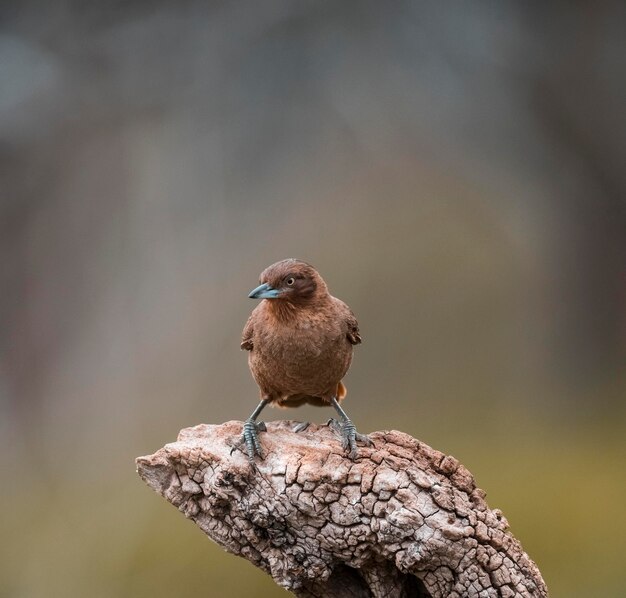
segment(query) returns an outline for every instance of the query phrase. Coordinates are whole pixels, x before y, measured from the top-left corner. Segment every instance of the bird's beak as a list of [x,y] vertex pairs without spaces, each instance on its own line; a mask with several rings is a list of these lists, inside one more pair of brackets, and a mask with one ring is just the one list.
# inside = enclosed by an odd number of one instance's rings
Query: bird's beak
[[269,283],[265,283],[260,285],[254,289],[249,293],[248,297],[254,299],[273,299],[278,297],[281,295],[281,291],[274,289]]

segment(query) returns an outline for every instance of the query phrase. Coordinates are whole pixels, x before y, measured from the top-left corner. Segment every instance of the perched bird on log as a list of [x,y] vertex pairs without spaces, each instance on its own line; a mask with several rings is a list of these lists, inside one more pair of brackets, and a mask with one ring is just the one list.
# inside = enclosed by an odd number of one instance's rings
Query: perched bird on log
[[[262,458],[261,446],[258,437],[258,431],[265,431],[264,423],[255,421],[265,406],[296,407],[305,404],[335,407],[340,421],[330,420],[329,424],[341,435],[343,447],[353,460],[357,454],[356,441],[372,444],[367,436],[358,434],[354,425],[340,405],[347,392],[342,380],[350,365],[354,345],[361,343],[358,323],[350,308],[342,301],[330,295],[326,284],[314,267],[300,260],[286,259],[269,266],[260,275],[260,285],[250,292],[249,297],[262,300],[249,317],[242,334],[241,348],[249,351],[248,361],[251,372],[260,390],[261,402],[244,424],[243,440],[250,460],[257,454]],[[295,431],[301,431],[307,427],[307,423],[298,425]]]

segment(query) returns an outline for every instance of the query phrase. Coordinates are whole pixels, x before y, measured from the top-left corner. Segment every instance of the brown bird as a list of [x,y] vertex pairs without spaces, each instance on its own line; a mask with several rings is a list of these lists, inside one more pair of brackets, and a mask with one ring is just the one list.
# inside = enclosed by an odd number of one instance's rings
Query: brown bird
[[[242,334],[241,348],[249,351],[248,361],[251,372],[260,389],[261,402],[244,424],[243,440],[250,460],[257,454],[263,457],[257,431],[265,431],[264,423],[255,421],[266,405],[282,407],[297,407],[304,404],[320,406],[334,406],[341,420],[329,422],[342,438],[342,445],[354,459],[357,453],[356,440],[371,444],[369,437],[357,433],[356,428],[339,403],[347,394],[342,380],[352,361],[353,345],[361,343],[358,323],[350,308],[343,302],[329,294],[326,284],[314,267],[300,260],[286,259],[269,266],[260,275],[260,285],[250,292],[249,297],[262,300],[249,317]],[[307,428],[307,423],[298,425],[296,432]]]

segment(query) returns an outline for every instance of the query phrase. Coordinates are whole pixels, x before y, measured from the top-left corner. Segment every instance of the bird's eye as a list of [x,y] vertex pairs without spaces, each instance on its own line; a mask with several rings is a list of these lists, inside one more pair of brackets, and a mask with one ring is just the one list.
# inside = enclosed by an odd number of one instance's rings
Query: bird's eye
[[295,278],[294,277],[290,277],[286,279],[286,283],[288,286],[292,286],[295,282]]

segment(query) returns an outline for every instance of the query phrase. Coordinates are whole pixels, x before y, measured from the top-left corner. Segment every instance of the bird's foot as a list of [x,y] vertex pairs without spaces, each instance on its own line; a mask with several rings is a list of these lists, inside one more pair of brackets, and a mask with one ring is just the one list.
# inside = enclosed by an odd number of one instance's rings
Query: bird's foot
[[304,431],[310,426],[310,422],[300,422],[295,426],[293,430],[295,433],[299,433]]
[[358,455],[357,442],[361,442],[367,446],[372,446],[373,442],[368,436],[358,433],[354,424],[350,419],[345,419],[340,422],[334,419],[330,419],[327,424],[342,438],[342,448],[347,452],[349,457],[354,461]]
[[252,463],[254,463],[254,458],[257,454],[262,460],[264,457],[261,445],[258,436],[258,432],[265,432],[267,429],[265,423],[261,421],[259,422],[249,418],[244,422],[243,429],[242,442],[245,446],[248,459]]

